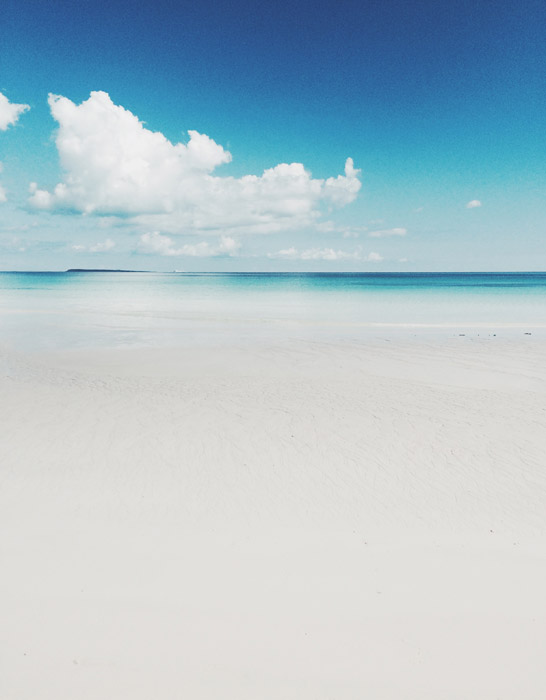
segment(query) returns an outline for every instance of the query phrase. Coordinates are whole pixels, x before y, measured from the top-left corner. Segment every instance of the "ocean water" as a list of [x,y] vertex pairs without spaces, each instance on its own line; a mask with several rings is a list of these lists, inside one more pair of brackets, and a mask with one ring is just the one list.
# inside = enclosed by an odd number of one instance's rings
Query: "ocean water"
[[0,345],[30,350],[133,346],[172,346],[182,343],[200,344],[293,338],[358,339],[372,335],[407,334],[439,334],[444,336],[466,334],[546,334],[546,273],[179,273],[67,272],[1,272],[0,277]]

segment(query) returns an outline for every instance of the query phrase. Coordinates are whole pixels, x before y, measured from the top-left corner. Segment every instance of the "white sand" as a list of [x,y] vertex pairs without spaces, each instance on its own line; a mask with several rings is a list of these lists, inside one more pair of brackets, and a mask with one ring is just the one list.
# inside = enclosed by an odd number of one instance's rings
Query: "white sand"
[[546,341],[523,335],[519,338],[375,339],[362,344],[285,343],[267,347],[77,352],[36,356],[0,351],[1,574],[0,697],[4,700],[365,700],[535,700],[546,696]]

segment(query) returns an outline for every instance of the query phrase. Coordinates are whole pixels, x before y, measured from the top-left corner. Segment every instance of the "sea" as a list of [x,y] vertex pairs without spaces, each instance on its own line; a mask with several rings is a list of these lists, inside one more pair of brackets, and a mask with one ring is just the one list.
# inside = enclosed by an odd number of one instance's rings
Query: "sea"
[[188,344],[266,341],[289,339],[352,340],[395,335],[456,337],[546,335],[546,272],[502,273],[170,273],[99,271],[68,271],[64,272],[0,272],[0,346],[36,350],[50,350],[104,347],[164,347]]

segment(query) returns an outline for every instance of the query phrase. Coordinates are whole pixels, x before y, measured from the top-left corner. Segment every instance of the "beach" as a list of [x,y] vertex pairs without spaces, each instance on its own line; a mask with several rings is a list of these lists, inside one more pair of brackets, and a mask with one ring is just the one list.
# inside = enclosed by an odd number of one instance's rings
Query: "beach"
[[375,328],[365,333],[301,332],[284,323],[270,332],[224,333],[216,320],[205,332],[176,343],[83,343],[40,341],[30,344],[24,312],[3,316],[10,334],[0,351],[1,471],[0,508],[3,573],[0,585],[2,696],[8,700],[188,697],[194,699],[413,699],[540,700],[546,686],[543,651],[546,646],[546,475],[544,471],[546,375],[544,335],[522,327],[419,330]]
[[160,2],[0,0],[0,700],[546,700],[546,2],[217,2]]
[[189,697],[200,698],[356,698],[368,693],[377,698],[540,698],[546,681],[542,657],[546,636],[544,409],[546,378],[543,341],[464,338],[442,343],[301,344],[256,349],[230,348],[219,358],[216,352],[149,350],[55,353],[41,359],[13,353],[2,354],[2,519],[3,695],[7,698]]

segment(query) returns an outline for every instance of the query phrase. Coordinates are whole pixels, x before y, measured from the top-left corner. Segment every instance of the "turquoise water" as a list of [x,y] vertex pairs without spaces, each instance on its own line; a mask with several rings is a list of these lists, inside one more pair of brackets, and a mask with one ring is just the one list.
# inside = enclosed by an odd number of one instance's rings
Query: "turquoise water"
[[356,338],[371,333],[388,332],[457,334],[461,332],[537,333],[546,328],[546,273],[410,273],[406,274],[248,273],[182,274],[172,273],[0,272],[0,343],[37,349],[106,346],[159,346],[190,342],[199,342],[302,337],[332,338],[345,337]]

